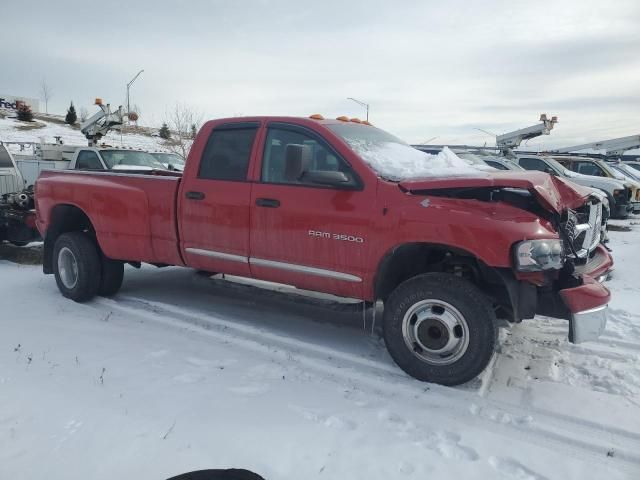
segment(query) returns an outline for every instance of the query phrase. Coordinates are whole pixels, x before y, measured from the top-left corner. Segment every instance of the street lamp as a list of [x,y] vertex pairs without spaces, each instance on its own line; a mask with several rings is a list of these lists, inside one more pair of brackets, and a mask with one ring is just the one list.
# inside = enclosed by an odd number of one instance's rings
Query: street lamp
[[351,100],[363,107],[366,108],[366,119],[368,122],[369,118],[369,104],[366,103],[351,97],[347,97],[348,100]]
[[130,96],[129,91],[131,86],[134,82],[144,70],[142,69],[133,77],[131,81],[127,83],[127,115],[130,111]]

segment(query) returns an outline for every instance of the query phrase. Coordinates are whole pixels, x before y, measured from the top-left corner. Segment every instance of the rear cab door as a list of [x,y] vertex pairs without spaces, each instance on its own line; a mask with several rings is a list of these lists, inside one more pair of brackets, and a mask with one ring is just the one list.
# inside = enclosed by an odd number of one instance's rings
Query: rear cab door
[[251,185],[248,176],[255,152],[255,141],[261,125],[260,121],[244,121],[223,120],[209,122],[203,126],[192,147],[183,177],[178,198],[178,206],[181,250],[186,264],[191,267],[211,272],[221,272],[243,276],[250,276],[248,259],[249,249]]

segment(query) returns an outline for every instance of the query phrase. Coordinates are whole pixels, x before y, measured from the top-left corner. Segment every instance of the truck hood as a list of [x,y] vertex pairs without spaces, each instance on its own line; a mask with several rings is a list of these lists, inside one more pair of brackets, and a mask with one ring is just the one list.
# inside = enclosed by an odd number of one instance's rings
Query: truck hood
[[556,213],[562,213],[566,208],[574,209],[582,206],[591,194],[590,189],[568,182],[561,178],[541,172],[519,172],[512,171],[493,173],[489,175],[474,177],[459,177],[424,179],[410,179],[399,182],[399,186],[402,190],[417,194],[427,194],[441,190],[461,189],[466,190],[478,188],[511,188],[527,190],[533,195],[544,208]]

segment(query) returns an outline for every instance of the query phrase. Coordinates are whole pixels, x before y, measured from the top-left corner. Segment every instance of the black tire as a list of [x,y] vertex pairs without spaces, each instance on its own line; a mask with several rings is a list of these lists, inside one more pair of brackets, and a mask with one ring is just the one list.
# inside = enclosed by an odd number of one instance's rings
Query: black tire
[[[497,343],[498,331],[496,317],[491,305],[484,294],[474,284],[453,275],[440,273],[429,273],[410,278],[395,289],[385,303],[383,322],[383,337],[389,353],[401,369],[411,376],[419,380],[446,385],[457,385],[470,381],[483,371],[491,359]],[[418,315],[412,315],[404,329],[405,315],[409,315],[422,302],[427,300],[447,303],[463,320],[466,327],[463,331],[461,326],[454,327],[455,336],[469,341],[455,340],[461,344],[458,351],[448,357],[449,364],[434,364],[428,359],[421,358],[420,355],[442,357],[427,350],[423,350],[419,343],[413,343],[414,347],[409,349],[408,344],[414,339],[410,336],[419,330],[416,324]],[[432,331],[428,321],[419,322],[425,324],[426,335],[418,338],[426,338],[427,342],[440,342],[440,335],[449,339],[448,332],[438,333],[436,328],[437,337],[429,337]],[[433,322],[437,322],[439,313],[435,313]]]
[[101,279],[98,291],[98,295],[105,297],[109,297],[115,295],[120,289],[123,283],[124,271],[124,262],[113,260],[106,257],[102,256],[101,273]]
[[[53,256],[53,266],[57,285],[62,295],[77,302],[84,302],[93,298],[97,293],[100,285],[101,277],[101,260],[99,251],[93,239],[83,232],[70,232],[61,235],[55,242]],[[76,281],[74,285],[66,286],[61,277],[60,262],[60,252],[64,249],[68,249],[74,258],[77,269]]]

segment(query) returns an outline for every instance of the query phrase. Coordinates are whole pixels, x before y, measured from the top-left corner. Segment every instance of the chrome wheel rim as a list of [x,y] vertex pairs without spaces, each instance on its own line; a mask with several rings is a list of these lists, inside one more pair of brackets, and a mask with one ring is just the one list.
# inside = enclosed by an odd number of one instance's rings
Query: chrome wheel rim
[[414,355],[425,363],[436,365],[449,365],[460,359],[466,353],[469,343],[469,328],[463,315],[452,305],[444,301],[433,299],[428,299],[419,302],[410,307],[403,318],[402,329],[405,344]]
[[60,279],[65,287],[68,289],[73,289],[76,285],[78,281],[78,264],[74,253],[67,247],[63,247],[59,252],[57,261],[58,263],[58,270]]

